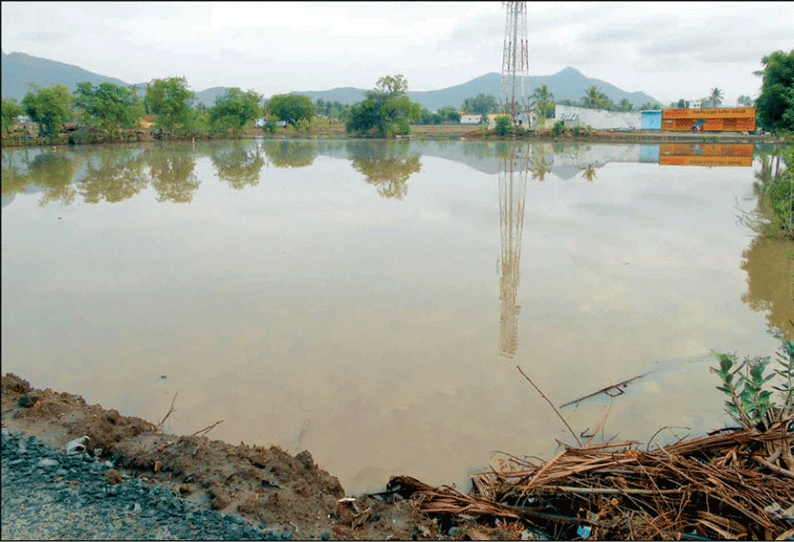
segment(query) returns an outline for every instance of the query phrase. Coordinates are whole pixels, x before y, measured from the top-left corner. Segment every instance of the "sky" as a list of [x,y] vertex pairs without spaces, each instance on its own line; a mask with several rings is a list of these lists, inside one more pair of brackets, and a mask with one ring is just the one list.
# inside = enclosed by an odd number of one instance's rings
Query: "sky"
[[[234,86],[268,95],[292,91],[326,90],[338,87],[372,88],[381,75],[404,74],[411,90],[432,90],[460,84],[490,72],[501,72],[506,15],[501,2],[40,2],[2,2],[2,52],[19,52],[67,63],[132,84],[170,76],[185,76],[194,91],[220,86]],[[571,65],[587,76],[607,81],[626,91],[644,91],[667,105],[681,98],[693,100],[707,96],[715,86],[723,91],[725,105],[733,105],[739,95],[758,96],[761,80],[752,72],[762,69],[761,58],[775,50],[794,50],[794,2],[561,2],[527,2],[530,75],[551,75]]]

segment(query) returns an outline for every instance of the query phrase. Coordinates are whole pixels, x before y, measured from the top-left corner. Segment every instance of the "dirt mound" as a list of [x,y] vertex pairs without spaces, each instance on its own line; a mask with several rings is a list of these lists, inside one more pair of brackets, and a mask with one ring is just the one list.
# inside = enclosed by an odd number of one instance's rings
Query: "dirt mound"
[[412,504],[393,494],[355,498],[347,497],[338,480],[317,466],[308,450],[293,456],[279,448],[229,444],[202,436],[175,436],[158,433],[156,425],[139,418],[122,416],[116,410],[105,410],[99,405],[88,405],[83,398],[72,394],[32,388],[28,382],[11,373],[2,377],[2,424],[10,431],[31,434],[53,446],[62,447],[74,439],[87,436],[85,443],[88,454],[113,459],[119,471],[168,488],[191,500],[225,512],[237,512],[247,519],[265,523],[268,527],[293,532],[294,538],[395,539],[428,539],[441,537],[436,522],[420,514]]

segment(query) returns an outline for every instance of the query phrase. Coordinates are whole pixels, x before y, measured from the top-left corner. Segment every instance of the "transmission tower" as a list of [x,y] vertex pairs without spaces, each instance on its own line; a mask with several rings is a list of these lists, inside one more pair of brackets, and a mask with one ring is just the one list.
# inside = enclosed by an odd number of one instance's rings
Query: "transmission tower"
[[510,154],[502,159],[499,172],[500,224],[501,238],[500,275],[500,351],[502,355],[513,358],[518,344],[518,317],[521,308],[517,302],[518,287],[520,280],[520,263],[527,175],[529,168],[529,149],[524,150],[520,147],[510,148]]
[[527,91],[529,71],[526,7],[526,2],[522,1],[503,2],[507,12],[506,19],[501,82],[501,101],[504,113],[510,116],[514,125],[522,121],[529,129],[529,110],[527,96]]

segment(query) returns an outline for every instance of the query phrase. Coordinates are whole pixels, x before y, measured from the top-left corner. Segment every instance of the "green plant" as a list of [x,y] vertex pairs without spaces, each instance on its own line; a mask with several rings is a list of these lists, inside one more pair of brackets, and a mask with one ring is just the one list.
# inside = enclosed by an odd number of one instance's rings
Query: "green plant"
[[506,116],[498,116],[496,119],[496,125],[495,130],[498,136],[505,136],[510,133],[512,127],[512,123],[510,118]]
[[561,135],[564,130],[565,129],[564,124],[560,119],[553,124],[552,131],[555,137]]
[[[794,342],[785,340],[777,356],[780,368],[776,368],[770,373],[765,373],[771,361],[770,357],[746,357],[742,362],[738,362],[736,355],[713,352],[719,363],[719,367],[709,369],[721,379],[723,385],[716,387],[728,397],[725,403],[726,412],[736,421],[746,428],[768,428],[774,423],[790,419],[794,414]],[[772,390],[778,391],[783,400],[781,404],[771,403]],[[767,383],[776,376],[782,380],[782,384],[767,390]]]

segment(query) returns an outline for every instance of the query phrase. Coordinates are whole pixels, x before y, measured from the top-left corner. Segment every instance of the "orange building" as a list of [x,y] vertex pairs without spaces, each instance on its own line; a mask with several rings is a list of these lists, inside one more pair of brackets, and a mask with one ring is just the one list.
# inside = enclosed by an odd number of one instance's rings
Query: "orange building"
[[754,131],[756,127],[755,120],[755,108],[743,107],[731,108],[683,109],[663,109],[662,114],[662,130],[669,131],[727,132],[733,132]]

